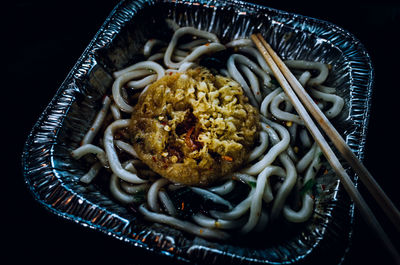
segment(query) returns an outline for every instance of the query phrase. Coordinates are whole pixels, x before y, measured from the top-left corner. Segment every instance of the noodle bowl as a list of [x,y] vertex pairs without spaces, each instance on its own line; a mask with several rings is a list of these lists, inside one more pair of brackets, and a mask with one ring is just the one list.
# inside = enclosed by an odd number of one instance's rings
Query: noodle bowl
[[[123,204],[133,204],[137,206],[139,213],[152,222],[162,223],[201,237],[215,239],[226,239],[235,234],[245,234],[255,231],[259,231],[280,218],[284,218],[290,222],[299,223],[305,222],[312,216],[314,207],[313,190],[313,181],[318,174],[322,165],[321,151],[312,139],[284,93],[277,83],[265,61],[249,39],[234,40],[222,45],[215,34],[190,27],[179,28],[174,24],[175,32],[168,43],[154,39],[149,40],[143,47],[143,55],[148,59],[113,73],[114,79],[111,95],[104,97],[101,109],[83,139],[80,147],[72,151],[72,156],[78,160],[87,155],[96,155],[96,161],[80,180],[88,185],[104,167],[110,176],[110,191],[114,198]],[[222,69],[210,69],[217,74],[233,80],[240,86],[251,105],[257,110],[258,127],[256,140],[246,154],[245,159],[239,168],[232,169],[218,179],[201,186],[176,183],[150,169],[148,162],[141,160],[139,150],[132,144],[130,134],[135,135],[135,131],[129,132],[136,105],[145,95],[150,86],[165,76],[185,73],[199,66],[202,59],[218,55],[221,52],[228,54]],[[322,63],[297,60],[285,61],[328,117],[333,118],[340,114],[345,101],[336,94],[336,89],[324,85],[329,73],[330,67]],[[188,197],[199,198],[199,205],[195,206],[188,204],[184,199]],[[194,37],[185,43],[181,41],[183,35]]]

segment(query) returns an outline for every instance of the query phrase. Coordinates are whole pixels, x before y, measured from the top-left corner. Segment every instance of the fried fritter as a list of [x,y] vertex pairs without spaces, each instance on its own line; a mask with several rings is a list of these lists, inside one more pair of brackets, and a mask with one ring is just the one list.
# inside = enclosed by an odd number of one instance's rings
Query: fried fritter
[[214,76],[208,69],[199,67],[185,72],[165,76],[148,87],[147,91],[140,97],[131,117],[130,133],[132,143],[140,159],[154,171],[173,182],[191,185],[204,186],[237,169],[246,161],[248,153],[258,136],[259,124],[257,110],[249,104],[248,100],[239,84],[233,80],[219,75]]

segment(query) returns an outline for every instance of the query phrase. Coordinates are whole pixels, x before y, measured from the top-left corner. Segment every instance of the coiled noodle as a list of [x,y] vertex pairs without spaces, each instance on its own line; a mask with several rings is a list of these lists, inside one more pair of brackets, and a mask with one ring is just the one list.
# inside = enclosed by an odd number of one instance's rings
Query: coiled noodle
[[[274,81],[271,71],[249,39],[234,40],[224,45],[215,34],[190,27],[180,28],[169,22],[176,31],[168,42],[152,38],[144,45],[143,54],[147,59],[113,73],[115,79],[111,91],[112,96],[105,96],[102,106],[91,127],[83,138],[82,145],[72,151],[72,156],[77,159],[93,155],[98,157],[85,175],[80,178],[83,183],[90,183],[104,167],[110,172],[110,191],[114,198],[122,204],[136,204],[139,212],[146,220],[165,224],[198,236],[215,239],[226,239],[235,233],[245,234],[262,229],[279,218],[284,218],[291,222],[305,222],[312,216],[314,202],[312,189],[300,190],[318,176],[322,163],[320,150],[307,133],[302,120],[296,113],[281,88]],[[226,175],[220,182],[208,187],[188,187],[172,183],[148,169],[138,158],[133,146],[123,136],[123,130],[130,124],[129,116],[135,103],[127,96],[128,92],[139,95],[151,84],[165,75],[176,72],[183,72],[198,65],[200,59],[223,50],[231,51],[225,67],[218,70],[221,75],[229,76],[240,84],[252,105],[259,109],[261,128],[258,139],[249,155],[246,163],[239,171]],[[335,89],[324,84],[329,74],[330,67],[323,63],[298,60],[285,62],[289,68],[294,69],[299,79],[330,119],[340,114],[345,101],[335,93]],[[175,193],[185,189],[220,208],[211,208],[183,217],[179,214],[184,208],[183,202],[179,208],[174,200]],[[229,202],[230,195],[243,187],[247,189],[239,202]],[[300,193],[297,203],[298,207],[294,209],[288,199],[291,193]],[[106,120],[111,120],[98,142],[93,141]],[[185,34],[194,37],[188,43],[181,43],[181,39]],[[120,161],[127,156],[131,157],[125,161]]]

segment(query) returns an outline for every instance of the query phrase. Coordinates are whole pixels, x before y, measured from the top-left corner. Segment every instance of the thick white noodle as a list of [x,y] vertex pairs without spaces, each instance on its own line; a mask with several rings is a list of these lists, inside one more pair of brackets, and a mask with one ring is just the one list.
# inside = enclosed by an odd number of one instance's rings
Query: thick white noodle
[[279,157],[281,162],[283,165],[285,169],[286,173],[286,177],[284,181],[278,191],[274,199],[271,211],[271,219],[275,220],[279,215],[285,203],[286,199],[289,195],[296,183],[297,177],[297,173],[294,164],[286,153],[282,153]]
[[148,76],[147,76],[140,80],[129,81],[127,84],[127,86],[132,88],[135,89],[141,89],[152,83],[157,80],[157,75],[153,74]]
[[[225,49],[225,46],[220,44],[218,39],[216,35],[212,33],[205,31],[199,30],[192,27],[183,27],[176,30],[171,39],[168,46],[164,56],[164,63],[167,67],[172,68],[178,68],[183,62],[196,60],[200,55],[211,52],[214,52]],[[185,59],[181,61],[176,63],[171,60],[172,55],[175,48],[180,37],[187,34],[193,35],[205,39],[211,40],[212,42],[198,47],[191,52]]]
[[89,184],[98,174],[103,167],[102,163],[100,162],[96,162],[96,163],[92,165],[88,172],[80,178],[80,181],[84,183]]
[[124,112],[130,113],[133,111],[133,107],[126,102],[121,93],[121,89],[124,84],[129,81],[140,76],[143,71],[134,71],[137,70],[147,70],[148,75],[154,73],[148,69],[153,70],[157,73],[157,80],[164,76],[165,72],[162,66],[152,61],[143,61],[145,62],[140,62],[122,70],[117,72],[114,72],[115,80],[112,87],[112,93],[115,104]]
[[229,193],[233,190],[235,186],[235,182],[232,180],[228,180],[223,184],[219,186],[216,186],[208,188],[208,190],[219,195],[225,195]]
[[231,48],[245,46],[254,46],[254,44],[252,40],[247,38],[245,39],[237,39],[229,42],[224,46]]
[[142,204],[139,208],[139,212],[148,220],[154,222],[167,224],[171,226],[186,232],[200,236],[204,238],[215,239],[225,239],[230,238],[228,234],[222,231],[201,227],[190,222],[181,220],[164,214],[156,213],[150,211]]
[[319,62],[315,62],[300,60],[286,60],[284,63],[290,68],[300,69],[307,70],[316,70],[319,72],[318,76],[309,79],[308,81],[308,85],[313,86],[322,84],[327,78],[329,73],[329,69],[327,65]]
[[158,191],[170,181],[166,180],[168,179],[160,178],[152,184],[147,194],[147,202],[150,209],[154,212],[159,212],[160,210],[160,208],[158,202]]
[[[142,192],[148,189],[145,185],[150,185],[146,183],[137,185],[134,186],[122,181],[114,174],[111,175],[110,184],[110,190],[112,194],[116,199],[122,203],[126,204],[135,203],[139,203],[143,201],[143,196],[137,196],[141,194],[138,192]],[[132,160],[127,160],[129,161],[126,161],[122,164],[123,168],[131,172],[135,173],[137,171],[136,170],[132,164]],[[134,187],[136,187],[130,189],[128,193],[126,189],[128,185]]]
[[304,88],[311,77],[311,73],[308,71],[306,71],[302,73],[298,79],[299,82]]
[[272,71],[259,51],[255,48],[251,46],[242,46],[244,47],[239,47],[238,50],[239,52],[243,52],[251,55],[256,58],[258,63],[264,71],[271,75],[273,74]]
[[309,167],[304,178],[304,183],[305,183],[314,178],[321,166],[321,158],[322,152],[318,145],[316,145],[314,153],[314,157],[312,162]]
[[241,172],[251,175],[256,175],[260,173],[264,168],[272,164],[279,155],[281,153],[286,150],[288,146],[290,141],[290,137],[289,133],[285,128],[270,121],[268,121],[268,125],[262,126],[261,125],[262,129],[266,130],[271,139],[271,126],[276,126],[280,129],[278,131],[281,137],[280,141],[274,144],[262,158],[261,160],[254,164],[248,167],[241,170]]
[[[286,171],[286,176],[284,181],[278,191],[276,195],[272,206],[271,213],[271,219],[274,220],[277,218],[282,209],[287,197],[293,188],[296,183],[297,178],[297,174],[296,169],[292,161],[285,151],[279,154],[279,159]],[[276,123],[270,122],[270,128],[266,128],[269,135],[272,143],[276,145],[281,142],[278,135],[274,130],[277,130],[282,139],[282,135],[289,134],[286,129],[282,126]]]
[[[288,130],[291,136],[291,144],[294,144],[297,136],[297,132],[298,124],[296,123],[292,123],[288,128]],[[292,154],[288,154],[291,156],[292,160],[297,160],[292,157]],[[293,150],[291,146],[290,145],[290,150]],[[289,152],[289,149],[288,150]]]
[[76,159],[80,159],[83,156],[88,154],[92,154],[96,155],[96,156],[104,166],[108,166],[108,164],[109,164],[105,153],[104,150],[99,147],[92,144],[86,144],[79,147],[71,152],[72,157]]
[[252,105],[258,107],[261,100],[260,95],[254,95],[249,86],[238,69],[236,65],[239,64],[243,64],[248,67],[256,74],[260,77],[263,82],[264,88],[268,88],[271,87],[271,79],[269,75],[265,72],[255,63],[245,56],[238,54],[233,54],[228,58],[227,65],[227,69],[231,77],[235,80],[241,85],[249,99]]
[[260,91],[259,80],[258,80],[256,75],[250,70],[250,68],[243,64],[239,64],[239,69],[243,72],[250,84],[250,89],[251,87],[252,92],[256,99],[258,103],[260,103],[262,99],[262,96]]
[[302,145],[304,145],[306,147],[310,148],[312,144],[312,140],[308,133],[309,132],[305,129],[301,129],[299,135],[299,137],[301,141]]
[[289,100],[285,93],[286,92],[281,92],[281,93],[274,97],[274,98],[271,103],[270,108],[272,115],[281,120],[287,121],[291,121],[300,125],[304,125],[304,123],[300,116],[286,111],[281,110],[279,107],[282,102],[289,102]]
[[299,173],[303,173],[310,164],[312,161],[314,156],[315,150],[315,149],[317,146],[315,142],[312,147],[298,162],[296,165],[296,169],[298,172]]
[[161,191],[158,192],[158,196],[161,202],[164,206],[164,207],[169,215],[175,217],[177,214],[177,212],[174,205],[168,195],[167,192],[161,190]]
[[197,39],[190,42],[183,44],[179,45],[178,48],[178,49],[183,50],[192,50],[196,47],[203,45],[209,42],[207,39]]
[[[180,56],[173,54],[172,56],[172,60],[177,61],[183,63],[187,61],[190,61],[188,60],[184,60],[188,57]],[[202,53],[197,54],[200,56],[201,54]],[[193,59],[193,60],[197,59],[197,57]],[[165,53],[164,56],[165,58]]]
[[148,61],[156,61],[160,60],[164,58],[164,53],[160,52],[158,53],[156,53],[147,58]]
[[266,96],[263,100],[260,107],[260,112],[263,116],[267,118],[271,118],[272,116],[272,114],[268,111],[269,107],[269,106],[272,101],[276,96],[277,95],[282,92],[282,89],[280,88],[276,88],[276,89]]
[[138,156],[132,145],[121,140],[115,140],[115,142],[114,142],[117,147],[131,155],[136,158],[138,158]]
[[182,63],[178,70],[178,72],[184,72],[191,68],[193,68],[198,65],[192,62],[185,62],[183,63]]
[[116,79],[121,76],[127,73],[131,72],[135,72],[135,74],[132,74],[132,79],[137,78],[143,77],[148,75],[156,73],[159,77],[160,78],[162,77],[164,72],[164,68],[159,64],[152,61],[142,61],[120,70],[113,73],[114,78]]
[[248,197],[235,206],[233,209],[227,212],[218,211],[212,210],[209,211],[212,217],[219,219],[234,220],[239,218],[248,212],[249,209],[251,204],[252,198],[255,192],[255,188],[252,188],[248,195]]
[[166,61],[165,60],[169,60],[167,65],[167,67],[174,68],[179,68],[182,63],[187,62],[191,62],[203,55],[206,54],[214,53],[225,49],[225,46],[219,43],[208,43],[206,44],[198,47],[193,50],[188,56],[180,58],[176,57],[179,61],[180,62],[175,63],[170,60],[171,56],[167,55],[168,49],[164,56],[164,63]]
[[[295,211],[287,205],[283,208],[283,215],[288,221],[296,223],[304,222],[308,220],[311,216],[313,212],[314,201],[311,197],[311,189],[303,195],[302,200],[302,206],[299,211]],[[320,158],[321,151],[319,147],[315,146],[314,150],[314,154],[313,160],[307,170],[306,174],[304,178],[304,184],[308,182],[309,180],[314,179],[316,174],[321,167]]]
[[124,192],[128,193],[126,194],[134,195],[145,191],[146,193],[151,185],[149,183],[137,184],[131,184],[127,182],[123,181],[124,182],[120,182],[120,186]]
[[116,174],[112,174],[111,176],[110,185],[110,191],[114,197],[115,198],[122,203],[127,204],[133,203],[136,202],[141,202],[142,200],[142,198],[135,195],[132,195],[127,193],[122,189],[121,189],[119,181],[120,181]]
[[336,88],[332,87],[330,87],[323,85],[318,85],[313,87],[315,87],[315,88],[324,93],[332,94],[336,93]]
[[224,205],[228,207],[228,209],[232,209],[233,207],[230,202],[224,199],[218,195],[212,192],[201,188],[195,187],[191,187],[192,191],[193,191],[198,194],[209,200],[218,204],[220,204]]
[[[128,194],[135,195],[139,194],[142,192],[147,192],[151,185],[150,183],[136,184],[129,183],[125,181],[121,181],[120,180],[119,185],[122,189],[122,190]],[[137,173],[137,169],[133,166],[138,165],[142,162],[140,160],[132,159],[131,160],[125,161],[122,165],[125,169],[133,173]]]
[[260,145],[257,146],[250,152],[247,163],[248,162],[250,162],[254,160],[259,157],[267,150],[269,142],[268,138],[268,134],[264,131],[260,131],[259,138],[260,136],[259,142],[260,140]]
[[180,59],[183,59],[189,55],[189,52],[182,50],[178,48],[177,48],[175,49],[174,50],[174,55],[180,57],[182,58]]
[[255,177],[244,173],[239,172],[235,172],[231,174],[233,179],[237,179],[243,182],[247,183],[256,182],[256,178]]
[[313,209],[314,201],[309,194],[305,194],[302,198],[302,206],[299,211],[295,211],[290,208],[289,206],[285,205],[283,209],[283,216],[289,221],[295,223],[299,223],[307,221],[311,216],[313,212]]
[[114,102],[113,104],[111,104],[110,108],[112,115],[115,121],[116,120],[121,119],[121,113],[118,107]]
[[268,166],[258,175],[257,180],[255,191],[254,195],[252,196],[252,200],[250,208],[250,213],[249,218],[246,224],[242,227],[241,232],[246,233],[250,232],[257,224],[261,215],[262,205],[264,192],[268,184],[269,186],[269,177],[272,175],[276,175],[281,177],[285,177],[285,172],[282,168],[274,166]]
[[210,218],[200,213],[198,213],[194,215],[193,214],[192,218],[198,225],[212,229],[233,229],[241,227],[245,223],[245,219],[241,218],[237,220],[230,220],[216,219]]
[[325,93],[322,92],[315,89],[310,89],[310,95],[314,97],[315,98],[330,102],[333,104],[332,107],[325,111],[324,112],[327,118],[331,119],[337,116],[341,111],[344,105],[344,99],[339,96],[333,94]]
[[149,57],[154,46],[159,45],[164,45],[165,47],[166,43],[164,41],[157,39],[149,39],[145,44],[143,48],[143,54],[145,57]]
[[123,119],[112,122],[106,129],[104,135],[103,142],[108,160],[112,171],[120,178],[128,182],[138,184],[143,183],[148,181],[144,180],[138,177],[138,175],[130,172],[124,169],[121,164],[119,160],[118,155],[115,149],[114,142],[114,132],[118,129],[124,128],[128,127],[130,123],[130,119]]
[[102,106],[100,110],[96,116],[94,121],[90,128],[85,135],[81,143],[82,145],[89,144],[91,143],[99,130],[107,114],[111,101],[111,99],[107,96],[105,96],[102,102]]

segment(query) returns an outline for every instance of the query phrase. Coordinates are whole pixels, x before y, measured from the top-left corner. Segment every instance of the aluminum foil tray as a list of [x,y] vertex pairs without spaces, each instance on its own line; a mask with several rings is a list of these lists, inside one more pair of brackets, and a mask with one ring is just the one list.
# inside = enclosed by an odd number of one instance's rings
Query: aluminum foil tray
[[370,58],[363,46],[352,34],[331,23],[240,1],[225,1],[125,0],[116,6],[92,40],[34,126],[26,142],[23,153],[23,172],[25,180],[35,199],[51,212],[67,219],[125,241],[134,248],[141,248],[184,262],[218,264],[225,263],[246,264],[338,264],[343,260],[351,239],[354,207],[334,176],[322,179],[327,188],[325,192],[317,196],[314,214],[308,222],[295,228],[293,233],[262,234],[250,240],[233,240],[226,242],[209,241],[174,229],[167,226],[147,222],[130,209],[115,202],[109,194],[106,183],[83,185],[78,179],[88,170],[87,165],[70,157],[70,151],[77,147],[99,109],[103,95],[110,92],[112,81],[111,73],[134,62],[146,40],[157,37],[163,38],[168,32],[165,19],[170,18],[182,26],[191,26],[216,33],[223,43],[236,38],[248,37],[253,31],[261,32],[274,49],[285,59],[305,59],[332,64],[332,72],[327,83],[338,88],[338,93],[346,99],[345,113],[333,121],[354,152],[362,159],[365,142],[373,80],[373,71]]

